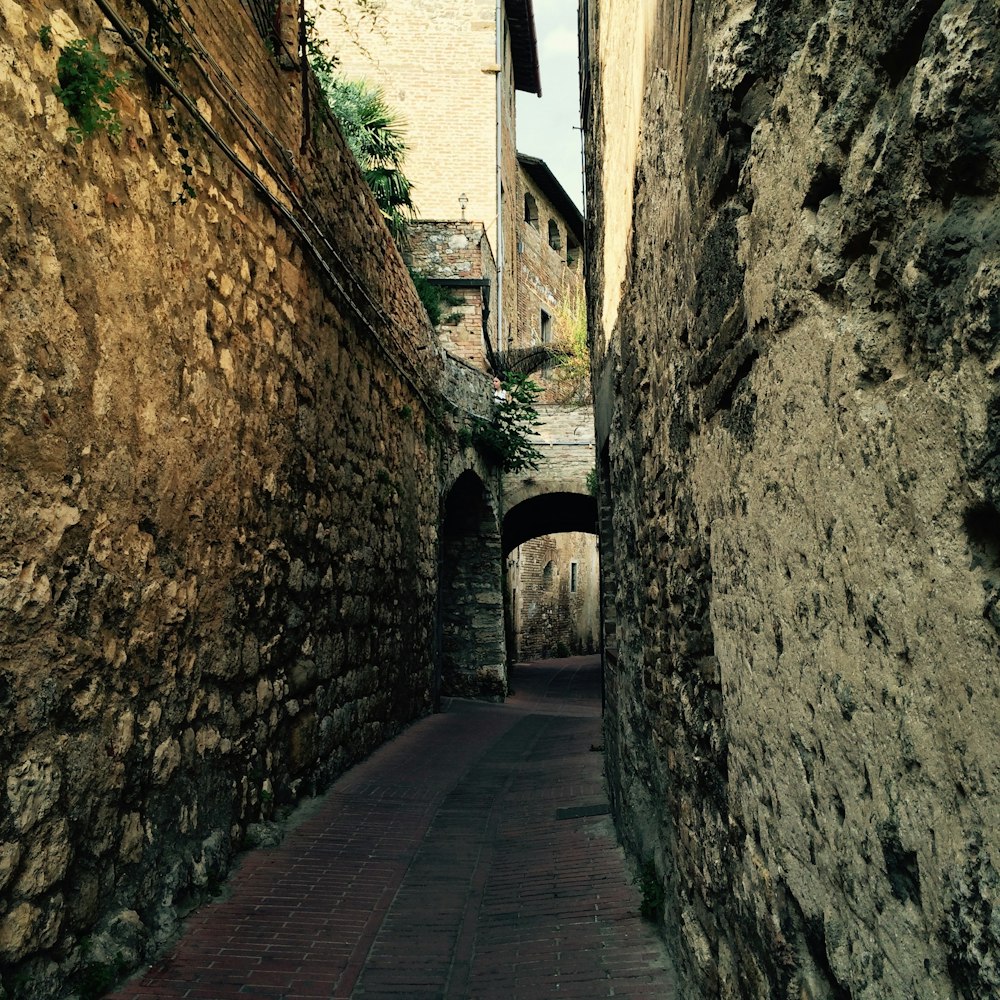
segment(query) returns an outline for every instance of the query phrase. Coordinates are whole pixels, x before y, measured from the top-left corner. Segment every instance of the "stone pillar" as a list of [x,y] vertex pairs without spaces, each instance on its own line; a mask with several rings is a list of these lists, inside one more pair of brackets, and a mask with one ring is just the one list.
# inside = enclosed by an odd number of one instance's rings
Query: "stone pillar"
[[441,621],[441,691],[446,696],[475,697],[502,700],[507,690],[506,650],[504,638],[501,536],[496,514],[489,503],[483,483],[475,473],[468,471],[461,475],[446,498],[442,531],[440,611]]

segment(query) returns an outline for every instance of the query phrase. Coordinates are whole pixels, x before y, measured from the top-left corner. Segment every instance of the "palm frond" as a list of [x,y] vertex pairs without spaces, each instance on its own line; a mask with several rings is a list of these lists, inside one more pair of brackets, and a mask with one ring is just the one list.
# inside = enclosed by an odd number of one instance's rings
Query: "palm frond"
[[502,378],[508,372],[515,372],[522,375],[529,375],[539,371],[548,365],[557,364],[564,358],[565,354],[548,345],[536,345],[522,348],[513,348],[495,353],[495,361],[491,366],[494,374]]

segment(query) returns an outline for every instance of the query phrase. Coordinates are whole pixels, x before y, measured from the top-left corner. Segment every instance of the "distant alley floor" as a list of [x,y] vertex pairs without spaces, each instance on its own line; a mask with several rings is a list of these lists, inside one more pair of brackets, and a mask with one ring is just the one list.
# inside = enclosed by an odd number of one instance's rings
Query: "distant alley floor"
[[607,812],[600,751],[600,678],[598,657],[579,657],[517,666],[511,680],[516,692],[504,706],[452,700],[440,714],[421,720],[340,779],[276,848],[249,852],[237,867],[226,900],[207,905],[190,918],[173,952],[112,996],[124,1000],[158,998],[407,998],[411,1000],[534,1000],[545,997],[675,998],[674,980],[655,930],[639,917],[639,900]]

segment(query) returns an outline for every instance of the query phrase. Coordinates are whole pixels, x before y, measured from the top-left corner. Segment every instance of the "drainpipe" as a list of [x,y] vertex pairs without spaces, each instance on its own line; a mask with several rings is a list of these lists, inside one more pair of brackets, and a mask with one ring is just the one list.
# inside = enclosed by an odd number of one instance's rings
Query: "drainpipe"
[[[496,64],[499,68],[496,78],[496,193],[497,215],[497,293],[498,350],[502,352],[505,348],[504,329],[504,309],[503,305],[505,254],[503,220],[502,172],[503,158],[503,104],[504,62],[505,56],[503,36],[504,0],[496,0]],[[496,372],[501,378],[503,373]]]

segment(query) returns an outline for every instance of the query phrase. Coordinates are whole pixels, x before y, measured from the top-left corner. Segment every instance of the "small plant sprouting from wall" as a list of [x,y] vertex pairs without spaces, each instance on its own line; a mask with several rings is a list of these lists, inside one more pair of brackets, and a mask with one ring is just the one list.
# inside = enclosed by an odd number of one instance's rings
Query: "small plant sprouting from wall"
[[43,51],[50,52],[53,46],[52,33],[51,25],[47,23],[40,26],[38,32],[38,39]]
[[60,55],[57,64],[58,86],[54,88],[54,92],[76,124],[68,128],[68,134],[78,143],[102,131],[113,137],[120,135],[121,125],[117,110],[110,105],[110,100],[115,92],[129,77],[124,71],[112,72],[107,58],[100,49],[96,39],[81,38],[69,43]]
[[503,472],[517,472],[529,469],[536,469],[543,456],[529,438],[538,434],[532,429],[540,424],[535,404],[540,388],[529,376],[509,371],[503,384],[504,398],[496,400],[491,420],[476,419],[471,432],[471,441],[480,452]]
[[634,880],[641,894],[640,913],[643,918],[654,923],[658,923],[662,920],[664,913],[665,892],[663,884],[657,873],[653,859],[649,858],[642,865]]

